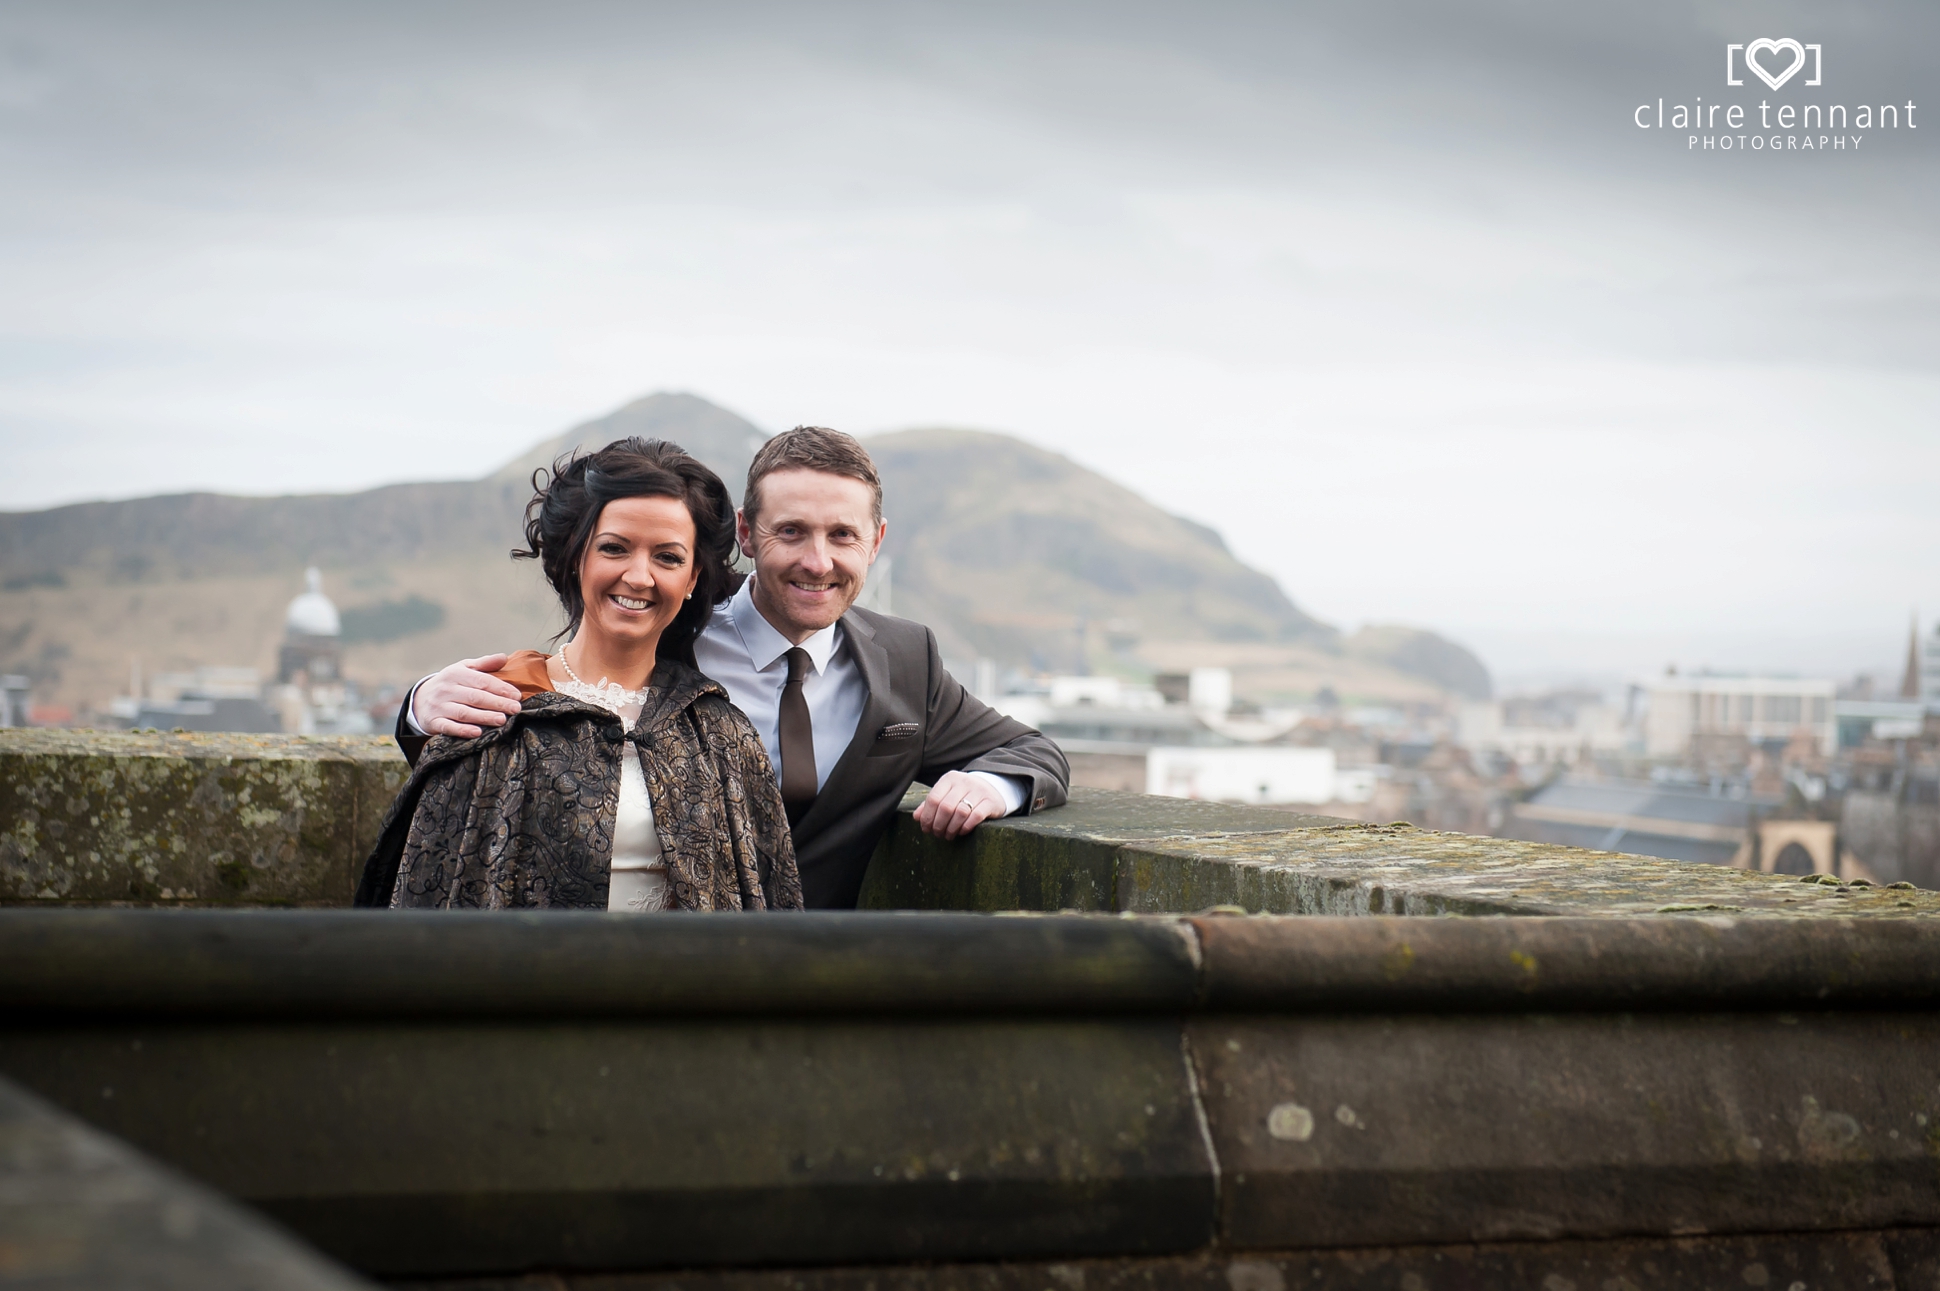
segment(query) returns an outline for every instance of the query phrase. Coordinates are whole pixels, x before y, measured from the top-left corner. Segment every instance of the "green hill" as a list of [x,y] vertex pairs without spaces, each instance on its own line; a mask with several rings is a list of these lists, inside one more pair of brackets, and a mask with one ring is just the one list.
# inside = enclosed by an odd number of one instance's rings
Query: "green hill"
[[[355,494],[250,498],[194,493],[0,515],[0,672],[28,672],[41,698],[83,707],[105,704],[136,665],[146,673],[220,663],[272,668],[284,610],[308,563],[323,567],[326,589],[345,613],[347,669],[367,681],[402,681],[458,656],[541,644],[559,625],[553,598],[529,562],[512,562],[532,470],[566,451],[636,434],[678,441],[724,476],[737,497],[763,433],[748,421],[690,394],[656,394],[550,438],[480,480],[396,485]],[[934,626],[948,656],[1059,672],[1086,665],[1130,672],[1202,662],[1235,666],[1241,688],[1260,698],[1290,697],[1329,683],[1342,693],[1403,700],[1486,691],[1487,675],[1467,651],[1412,629],[1376,629],[1343,643],[1336,631],[1300,611],[1271,579],[1236,559],[1213,530],[1172,515],[1068,459],[1003,435],[924,429],[869,439],[884,479],[894,611]]]

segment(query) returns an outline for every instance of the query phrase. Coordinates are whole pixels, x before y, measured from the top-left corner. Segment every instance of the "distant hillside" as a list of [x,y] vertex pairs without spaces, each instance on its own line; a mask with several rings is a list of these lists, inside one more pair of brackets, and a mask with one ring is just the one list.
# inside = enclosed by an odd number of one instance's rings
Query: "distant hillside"
[[616,412],[553,437],[481,480],[397,485],[359,493],[251,498],[202,493],[73,505],[40,512],[0,513],[0,585],[76,578],[122,584],[297,570],[312,562],[334,571],[449,556],[503,558],[518,541],[532,470],[577,445],[599,446],[629,434],[674,439],[737,485],[763,435],[751,423],[688,394],[661,394],[638,400]]
[[517,531],[505,522],[520,512],[525,492],[511,484],[488,481],[396,485],[356,494],[249,498],[203,493],[71,505],[43,512],[0,514],[0,584],[67,578],[126,585],[300,569],[310,561],[331,569],[353,568],[403,558],[418,559],[478,551],[485,545],[508,549]]
[[1370,625],[1358,631],[1344,643],[1348,653],[1433,682],[1457,696],[1478,700],[1490,698],[1493,685],[1486,668],[1477,657],[1463,647],[1428,631],[1393,625]]
[[[367,680],[406,679],[458,656],[542,644],[559,625],[553,597],[529,562],[511,562],[532,470],[575,446],[593,448],[630,434],[678,441],[724,476],[737,498],[762,432],[747,421],[690,394],[657,394],[550,438],[481,480],[391,486],[356,494],[252,498],[189,494],[0,515],[0,672],[28,672],[42,698],[80,704],[105,702],[136,662],[147,673],[218,663],[273,667],[283,610],[309,562],[325,569],[325,587],[357,629],[345,655],[350,672]],[[1172,515],[1068,459],[1002,435],[931,429],[869,439],[884,478],[895,612],[932,624],[951,658],[991,657],[1011,666],[1062,671],[1079,665],[1126,671],[1222,662],[1235,667],[1242,692],[1264,699],[1295,697],[1329,684],[1345,696],[1405,699],[1486,692],[1488,676],[1471,654],[1430,634],[1384,627],[1342,642],[1335,630],[1300,611],[1271,579],[1238,561],[1214,531]]]
[[970,431],[926,430],[884,435],[867,441],[884,479],[896,611],[936,627],[948,652],[1068,670],[1076,664],[1081,619],[1089,662],[1149,639],[1331,645],[1336,633],[1297,609],[1273,580],[1237,561],[1214,531],[1172,515],[1066,458],[1006,436]]

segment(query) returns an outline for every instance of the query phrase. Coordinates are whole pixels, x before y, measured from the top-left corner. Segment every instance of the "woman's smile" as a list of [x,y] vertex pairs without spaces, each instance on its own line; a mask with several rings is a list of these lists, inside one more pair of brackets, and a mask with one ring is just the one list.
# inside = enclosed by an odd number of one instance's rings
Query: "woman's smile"
[[697,532],[684,500],[649,494],[618,499],[605,505],[581,557],[580,578],[584,617],[572,643],[571,666],[591,679],[599,676],[634,690],[644,686],[652,673],[659,638],[679,612],[696,585],[698,570],[692,556]]

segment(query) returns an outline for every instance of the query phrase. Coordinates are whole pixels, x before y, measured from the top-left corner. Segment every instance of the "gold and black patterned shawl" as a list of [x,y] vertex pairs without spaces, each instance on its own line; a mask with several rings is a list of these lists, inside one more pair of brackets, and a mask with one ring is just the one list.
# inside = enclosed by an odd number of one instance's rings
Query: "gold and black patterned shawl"
[[684,663],[664,658],[657,664],[647,705],[631,731],[606,710],[549,690],[531,695],[505,724],[474,739],[432,738],[388,813],[354,903],[399,908],[606,909],[623,740],[637,744],[674,899],[680,910],[801,909],[802,895],[785,808],[766,752],[752,725],[719,685]]

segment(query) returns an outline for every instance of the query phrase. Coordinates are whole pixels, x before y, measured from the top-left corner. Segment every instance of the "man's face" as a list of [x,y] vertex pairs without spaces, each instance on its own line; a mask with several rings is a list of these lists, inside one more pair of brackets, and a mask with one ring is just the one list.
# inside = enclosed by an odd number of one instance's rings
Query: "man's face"
[[879,550],[887,526],[873,520],[873,491],[861,480],[803,468],[777,471],[760,480],[758,516],[751,526],[744,511],[737,519],[741,550],[755,562],[753,597],[756,607],[771,624],[794,644],[835,623],[861,593],[868,570]]

